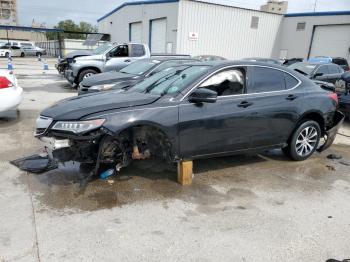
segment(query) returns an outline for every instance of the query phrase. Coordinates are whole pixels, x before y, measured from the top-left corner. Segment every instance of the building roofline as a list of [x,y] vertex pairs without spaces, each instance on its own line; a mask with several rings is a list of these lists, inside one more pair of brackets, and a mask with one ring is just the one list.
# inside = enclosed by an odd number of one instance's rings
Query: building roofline
[[[97,20],[98,23],[114,13],[126,6],[136,5],[151,4],[168,3],[179,2],[180,0],[144,0],[142,1],[126,2],[114,9]],[[246,8],[229,5],[220,3],[210,2],[205,1],[201,0],[188,0],[190,1],[208,4],[222,6],[234,8],[243,10],[254,11],[262,13],[267,13],[269,14],[283,16],[280,14],[272,13],[270,12],[253,9]]]
[[273,15],[283,16],[283,14],[274,13],[260,10],[248,8],[240,7],[235,6],[222,3],[210,2],[209,2],[202,0],[187,0],[189,1],[203,3],[211,5],[214,5],[228,7],[242,10],[253,11],[261,13],[265,13]]
[[103,16],[96,21],[99,22],[103,20],[114,13],[126,6],[138,5],[153,4],[168,3],[179,2],[179,0],[148,0],[150,1],[144,0],[145,1],[140,1],[126,2],[122,4],[108,13]]
[[287,17],[295,17],[312,16],[328,16],[345,15],[350,15],[350,10],[346,10],[348,11],[338,11],[320,12],[314,12],[296,13],[288,13],[283,16]]

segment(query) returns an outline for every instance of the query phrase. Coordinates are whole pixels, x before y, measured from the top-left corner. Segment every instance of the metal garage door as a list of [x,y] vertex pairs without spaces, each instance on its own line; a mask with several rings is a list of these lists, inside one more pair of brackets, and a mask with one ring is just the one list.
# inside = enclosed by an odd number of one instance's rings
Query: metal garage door
[[130,23],[130,41],[133,42],[138,43],[142,43],[142,22],[136,22],[134,23]]
[[329,25],[325,26],[317,26],[315,29],[313,40],[311,48],[310,57],[320,56],[341,57],[347,58],[349,60],[350,36],[350,25]]
[[150,44],[151,52],[154,53],[165,53],[166,51],[166,19],[164,18],[165,19],[160,19],[152,20],[150,26],[151,33],[150,35],[151,39],[150,40]]

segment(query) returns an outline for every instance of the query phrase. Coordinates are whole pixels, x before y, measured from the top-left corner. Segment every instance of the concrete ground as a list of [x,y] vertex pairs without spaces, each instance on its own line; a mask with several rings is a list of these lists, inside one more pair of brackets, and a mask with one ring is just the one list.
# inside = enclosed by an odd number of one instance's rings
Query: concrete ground
[[[194,165],[194,185],[183,187],[176,183],[176,172],[174,167],[152,162],[139,162],[123,170],[121,176],[105,181],[97,180],[86,182],[86,174],[80,173],[76,163],[71,163],[41,175],[28,174],[9,164],[10,160],[40,152],[40,144],[33,137],[35,120],[41,110],[56,101],[76,94],[53,69],[54,60],[48,60],[50,69],[43,75],[42,64],[32,58],[18,59],[14,60],[15,72],[24,91],[24,100],[19,109],[19,114],[12,114],[0,121],[0,261],[196,261],[200,262],[215,261],[325,261],[331,258],[342,260],[350,257],[350,203],[350,124],[346,122],[336,143],[327,152],[316,154],[305,162],[292,162],[277,151],[254,156],[238,156],[196,161]],[[326,159],[331,152],[343,156],[340,160]],[[6,67],[6,60],[0,60],[0,68]]]

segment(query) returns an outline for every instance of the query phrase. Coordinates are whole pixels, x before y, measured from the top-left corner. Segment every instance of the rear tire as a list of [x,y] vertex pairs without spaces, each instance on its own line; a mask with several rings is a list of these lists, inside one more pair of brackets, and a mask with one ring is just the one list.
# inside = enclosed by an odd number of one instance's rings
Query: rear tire
[[23,51],[21,54],[21,57],[25,57],[25,53]]
[[298,161],[306,160],[308,158],[314,153],[318,146],[321,136],[321,130],[319,125],[316,121],[310,120],[304,120],[294,132],[289,142],[288,146],[282,149],[285,154],[293,159],[293,160]]
[[81,71],[78,78],[78,84],[83,81],[83,79],[91,76],[98,73],[96,70],[92,69],[88,69]]
[[5,54],[6,59],[7,58],[9,57],[9,53],[7,51]]

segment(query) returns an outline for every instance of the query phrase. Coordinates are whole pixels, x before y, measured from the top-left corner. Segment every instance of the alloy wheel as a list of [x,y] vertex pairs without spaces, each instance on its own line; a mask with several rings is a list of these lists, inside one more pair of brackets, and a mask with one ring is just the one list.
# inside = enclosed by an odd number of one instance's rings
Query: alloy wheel
[[307,126],[309,127],[306,127],[300,132],[296,141],[295,148],[298,155],[303,157],[308,155],[312,153],[314,150],[317,144],[319,134],[316,128],[312,126]]

